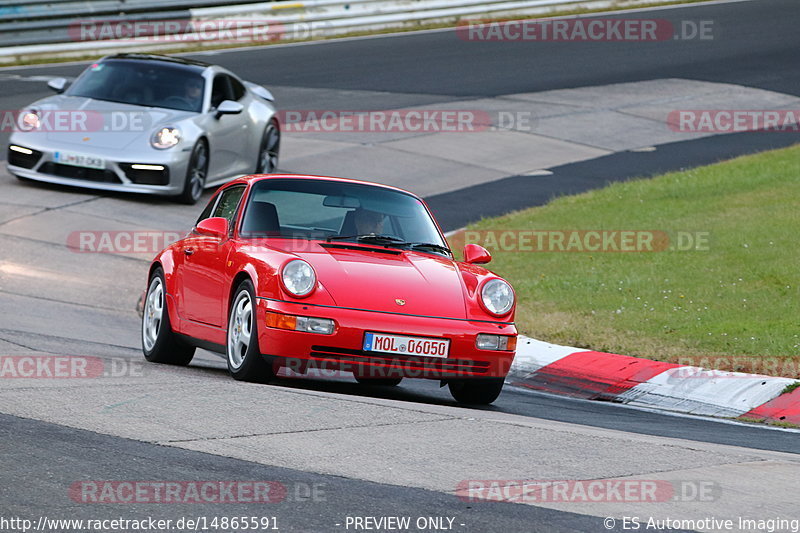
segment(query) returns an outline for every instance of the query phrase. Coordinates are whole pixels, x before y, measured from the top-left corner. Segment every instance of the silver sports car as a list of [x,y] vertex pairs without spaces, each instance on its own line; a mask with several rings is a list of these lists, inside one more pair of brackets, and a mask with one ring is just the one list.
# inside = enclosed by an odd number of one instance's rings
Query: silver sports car
[[242,80],[222,67],[191,60],[148,54],[122,54],[107,57],[91,65],[71,84],[61,77],[47,84],[59,94],[38,100],[20,112],[8,146],[8,170],[19,178],[98,189],[175,196],[181,202],[194,203],[199,199],[204,189],[225,182],[234,175],[272,172],[277,168],[280,139],[280,129],[271,93],[261,86]]

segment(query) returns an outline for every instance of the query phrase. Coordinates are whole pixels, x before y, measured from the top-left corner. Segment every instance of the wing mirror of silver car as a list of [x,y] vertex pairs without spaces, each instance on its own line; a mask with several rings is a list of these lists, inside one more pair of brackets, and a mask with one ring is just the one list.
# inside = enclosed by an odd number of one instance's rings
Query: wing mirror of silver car
[[58,93],[62,93],[66,88],[68,84],[68,79],[61,77],[55,78],[47,82],[47,86],[51,89]]
[[238,114],[243,111],[244,107],[241,103],[230,100],[223,100],[219,105],[216,110],[217,119],[220,115],[232,114]]

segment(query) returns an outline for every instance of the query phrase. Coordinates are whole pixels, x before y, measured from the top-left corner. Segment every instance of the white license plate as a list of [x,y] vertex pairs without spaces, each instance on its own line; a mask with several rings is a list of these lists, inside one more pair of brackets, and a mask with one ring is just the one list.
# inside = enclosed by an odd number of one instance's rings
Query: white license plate
[[416,337],[387,334],[366,332],[364,342],[364,351],[368,351],[399,354],[413,356],[447,358],[449,351],[449,339],[443,339]]
[[57,151],[52,155],[55,162],[62,164],[80,167],[98,169],[102,170],[106,168],[106,164],[104,159],[96,157],[66,152]]

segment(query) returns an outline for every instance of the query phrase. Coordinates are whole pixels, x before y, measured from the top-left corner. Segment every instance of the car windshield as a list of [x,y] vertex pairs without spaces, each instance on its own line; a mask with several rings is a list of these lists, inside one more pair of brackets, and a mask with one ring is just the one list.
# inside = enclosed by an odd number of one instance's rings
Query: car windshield
[[278,237],[327,240],[333,242],[356,242],[404,248],[410,247],[435,253],[449,254],[449,250],[422,201],[409,194],[376,186],[333,181],[308,179],[293,180],[281,179],[268,179],[256,182],[249,197],[242,222],[241,233],[243,237]]
[[105,60],[94,64],[87,68],[67,91],[67,95],[152,107],[159,107],[186,111],[201,112],[205,83],[198,69],[156,61]]

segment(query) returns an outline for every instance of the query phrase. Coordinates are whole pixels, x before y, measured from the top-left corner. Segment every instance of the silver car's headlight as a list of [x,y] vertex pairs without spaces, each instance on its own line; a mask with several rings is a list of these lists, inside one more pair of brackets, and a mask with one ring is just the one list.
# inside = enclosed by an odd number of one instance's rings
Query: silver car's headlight
[[485,309],[494,315],[501,316],[506,314],[510,311],[514,304],[515,298],[513,290],[508,283],[500,279],[494,278],[484,284],[481,291],[481,301]]
[[151,141],[152,147],[159,149],[167,149],[177,145],[181,138],[181,131],[176,127],[169,126],[161,128],[154,133]]
[[298,259],[288,261],[281,271],[281,278],[284,288],[294,296],[301,297],[309,295],[314,289],[316,285],[316,276],[314,271],[310,264],[305,261]]
[[37,112],[33,110],[28,110],[30,111],[26,111],[19,116],[17,125],[21,131],[31,131],[40,128],[41,124],[40,118]]

